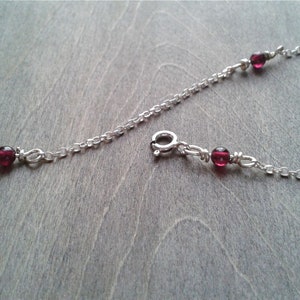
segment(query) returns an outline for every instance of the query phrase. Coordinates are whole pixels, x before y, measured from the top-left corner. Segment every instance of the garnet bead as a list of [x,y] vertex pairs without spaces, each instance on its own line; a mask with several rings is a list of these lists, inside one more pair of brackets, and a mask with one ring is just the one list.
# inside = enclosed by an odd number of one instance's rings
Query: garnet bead
[[253,67],[253,68],[258,69],[262,68],[266,61],[266,55],[263,53],[255,53],[251,55],[250,60]]
[[0,148],[0,165],[4,167],[7,167],[11,165],[14,161],[16,157],[16,153],[14,149],[8,146],[3,146],[1,147]]
[[214,164],[219,167],[224,167],[230,160],[230,154],[229,152],[226,148],[222,147],[217,147],[212,151],[211,155],[211,159]]

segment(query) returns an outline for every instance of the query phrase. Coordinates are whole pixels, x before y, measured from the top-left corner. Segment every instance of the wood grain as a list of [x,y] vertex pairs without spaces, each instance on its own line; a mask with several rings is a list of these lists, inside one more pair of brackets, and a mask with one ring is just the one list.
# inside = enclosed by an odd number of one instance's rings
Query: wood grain
[[[300,107],[299,103],[300,67],[299,56],[288,60],[281,57],[269,63],[262,72],[237,73],[230,79],[201,92],[173,109],[127,133],[121,138],[98,149],[35,168],[17,165],[9,171],[1,170],[0,177],[1,210],[0,215],[0,299],[300,299],[300,204],[299,181],[266,176],[258,171],[239,169],[231,166],[223,173],[196,159],[177,156],[155,160],[149,148],[150,137],[158,130],[167,129],[176,132],[180,139],[210,149],[221,144],[233,151],[240,151],[276,165],[285,165],[294,169],[299,168],[299,139]],[[0,2],[0,63],[1,144],[7,145],[54,150],[110,130],[167,97],[259,50],[274,49],[281,43],[290,48],[299,45],[300,2],[143,2]]]

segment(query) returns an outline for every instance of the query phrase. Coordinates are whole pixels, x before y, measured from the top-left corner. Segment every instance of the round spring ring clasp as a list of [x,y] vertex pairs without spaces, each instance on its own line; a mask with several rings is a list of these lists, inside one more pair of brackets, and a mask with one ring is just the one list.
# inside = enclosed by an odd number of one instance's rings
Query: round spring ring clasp
[[[172,150],[177,148],[178,144],[178,139],[176,134],[170,131],[164,130],[162,131],[156,132],[152,137],[151,147],[155,151],[152,153],[156,156],[160,156],[159,155],[171,152]],[[159,143],[160,141],[164,141],[164,143]]]

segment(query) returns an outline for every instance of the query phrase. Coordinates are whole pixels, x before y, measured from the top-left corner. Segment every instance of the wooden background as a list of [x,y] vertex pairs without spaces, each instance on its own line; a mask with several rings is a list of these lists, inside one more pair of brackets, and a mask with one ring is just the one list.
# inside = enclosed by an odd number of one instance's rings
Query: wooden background
[[[158,130],[167,129],[176,132],[180,139],[210,149],[220,145],[255,156],[263,161],[296,169],[300,167],[299,157],[300,91],[300,56],[289,59],[279,57],[268,63],[263,71],[256,74],[251,69],[245,74],[238,72],[230,79],[192,97],[173,109],[127,133],[121,138],[94,150],[35,168],[17,165],[10,171],[1,170],[0,181],[1,208],[0,215],[0,299],[300,299],[300,181],[263,175],[259,170],[245,170],[230,165],[225,172],[219,172],[210,164],[201,163],[197,158],[176,156],[155,160],[149,146],[152,135]],[[196,82],[260,50],[275,50],[281,43],[291,49],[300,44],[300,2],[294,2],[46,2],[0,2],[0,97],[0,135],[2,145],[20,146],[28,150],[36,147],[49,150],[79,142],[109,130]]]

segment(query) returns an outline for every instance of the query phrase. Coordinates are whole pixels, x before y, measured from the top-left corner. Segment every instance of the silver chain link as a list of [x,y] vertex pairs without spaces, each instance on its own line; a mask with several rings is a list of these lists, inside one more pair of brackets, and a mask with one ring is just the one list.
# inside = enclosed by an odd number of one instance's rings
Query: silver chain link
[[278,174],[282,176],[283,177],[289,177],[291,176],[297,178],[295,179],[300,179],[300,169],[293,171],[294,170],[290,170],[286,167],[276,167],[272,165],[262,163],[258,161],[257,162],[254,167],[255,167],[265,172],[266,174],[271,175]]
[[[202,79],[200,82],[192,84],[191,88],[186,88],[180,93],[174,95],[173,97],[169,98],[134,117],[129,119],[124,124],[117,126],[114,130],[89,138],[82,142],[76,143],[67,147],[62,147],[55,151],[44,151],[40,149],[34,149],[27,151],[18,147],[16,150],[16,155],[19,161],[30,164],[34,164],[42,162],[51,162],[57,159],[65,158],[69,155],[83,152],[90,148],[97,148],[101,144],[111,142],[116,138],[122,136],[127,131],[132,129],[154,116],[160,115],[163,112],[168,110],[184,100],[204,89],[228,78],[238,69],[245,71],[250,65],[250,60],[246,58],[240,60],[240,62],[234,65],[226,67],[222,72],[213,74],[209,77]],[[300,46],[295,47],[293,50],[287,49],[280,45],[274,52],[265,51],[264,53],[268,59],[273,59],[277,54],[289,58],[300,54]],[[292,176],[299,177],[299,171],[287,171],[286,168],[277,168],[267,165],[261,163],[257,163],[256,167],[264,171],[269,174],[274,173],[278,173],[284,176]],[[193,153],[193,151],[202,158],[207,159],[207,154],[203,154],[196,146],[190,146],[191,148],[183,150],[187,153],[185,154]]]

